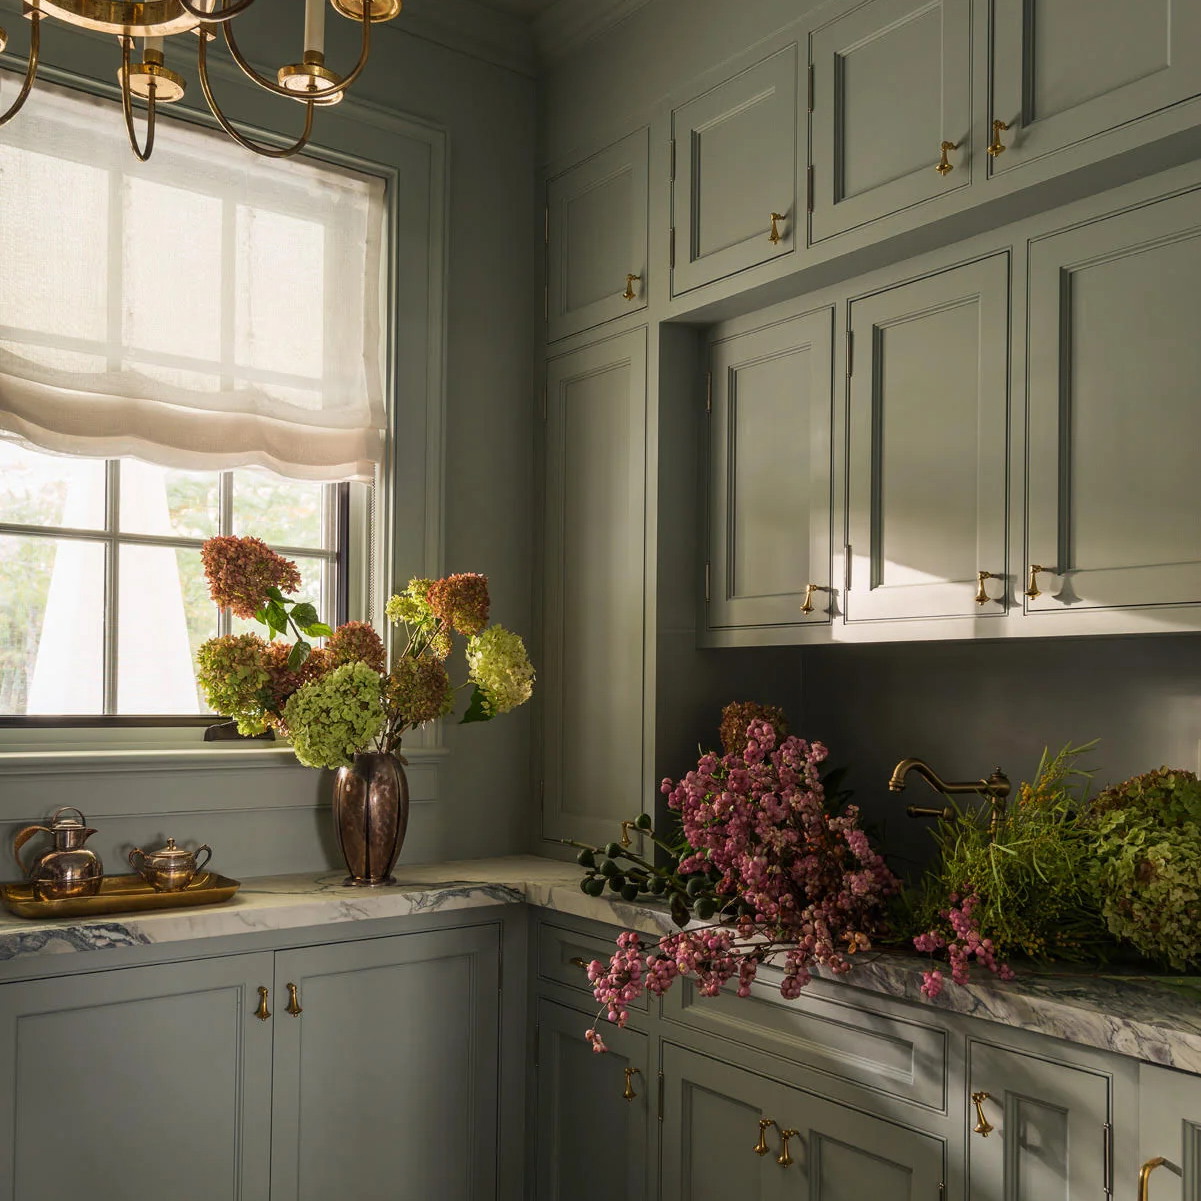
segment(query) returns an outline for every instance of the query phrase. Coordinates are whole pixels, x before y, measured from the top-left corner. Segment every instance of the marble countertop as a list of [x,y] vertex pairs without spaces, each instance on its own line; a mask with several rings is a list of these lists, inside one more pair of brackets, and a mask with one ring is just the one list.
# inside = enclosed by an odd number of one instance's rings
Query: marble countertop
[[[656,936],[673,928],[665,908],[585,896],[578,888],[580,872],[576,865],[528,855],[397,868],[398,886],[371,891],[343,888],[343,872],[246,880],[234,900],[220,906],[40,923],[0,915],[0,962],[18,958],[185,942],[196,939],[525,903],[562,914],[596,920]],[[1018,1027],[1143,1060],[1201,1074],[1201,994],[1186,992],[1148,976],[1121,978],[1082,972],[1023,972],[1014,982],[984,981],[961,987],[949,983],[935,1003],[924,1000],[919,991],[926,960],[916,955],[873,953],[861,957],[852,973],[829,987],[855,988],[946,1011]]]

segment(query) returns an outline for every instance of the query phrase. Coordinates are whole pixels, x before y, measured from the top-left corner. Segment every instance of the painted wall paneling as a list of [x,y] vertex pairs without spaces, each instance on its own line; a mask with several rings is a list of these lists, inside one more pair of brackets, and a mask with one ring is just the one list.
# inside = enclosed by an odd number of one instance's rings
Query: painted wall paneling
[[543,652],[540,674],[544,758],[542,833],[545,839],[578,838],[600,843],[610,840],[617,822],[643,809],[642,770],[645,632],[644,593],[647,468],[645,453],[647,420],[646,333],[640,329],[552,360],[546,369]]
[[837,606],[830,573],[830,539],[832,515],[833,309],[826,308],[748,333],[724,338],[721,327],[715,329],[710,349],[708,404],[710,410],[708,626],[827,626]]
[[1201,345],[1185,304],[1201,271],[1201,192],[1192,191],[1064,230],[1030,242],[1028,563],[1049,569],[1034,580],[1039,595],[1025,598],[1029,614],[1058,614],[1062,623],[1089,609],[1162,607],[1164,623],[1172,624],[1168,607],[1201,604],[1201,526],[1198,521],[1195,448],[1201,441],[1201,416],[1193,383],[1201,369]]
[[803,241],[798,201],[804,202],[799,180],[798,144],[804,133],[799,120],[797,47],[792,44],[676,108],[671,116],[672,160],[672,291],[674,295],[793,252]]
[[648,129],[640,129],[552,179],[547,183],[547,338],[552,341],[645,308],[648,294]]
[[972,183],[974,150],[971,108],[972,0],[869,0],[814,30],[809,39],[812,76],[812,205],[809,220],[813,243],[967,187]]
[[[988,133],[994,144],[1006,148],[989,159],[988,171],[994,176],[1007,174],[1201,93],[1201,9],[1178,0],[1094,0],[1081,8],[1055,0],[993,0],[992,91]],[[1007,130],[992,127],[997,120],[1009,126]],[[1104,140],[1098,143],[1097,155],[1104,154]]]
[[[1201,1078],[1180,1072],[1143,1064],[1140,1068],[1138,1173],[1147,1172],[1146,1201],[1198,1201],[1201,1197]],[[1117,1194],[1135,1196],[1137,1177],[1118,1181]]]
[[1007,570],[1008,314],[1008,254],[997,254],[852,301],[848,310],[849,434],[847,539],[850,559],[845,606],[847,621],[962,617],[984,626],[1006,614],[1012,589]]

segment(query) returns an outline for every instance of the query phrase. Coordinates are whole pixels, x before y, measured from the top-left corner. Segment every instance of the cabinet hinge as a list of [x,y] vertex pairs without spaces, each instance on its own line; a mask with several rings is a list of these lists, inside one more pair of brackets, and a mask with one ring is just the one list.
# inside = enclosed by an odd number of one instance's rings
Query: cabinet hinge
[[940,1181],[938,1188],[938,1201],[945,1201],[945,1183]]
[[540,1023],[536,1023],[534,1030],[534,1066],[536,1073],[540,1065]]
[[808,83],[807,110],[810,114],[814,112],[815,94],[815,69],[812,63],[808,66]]
[[670,143],[670,167],[669,182],[674,183],[676,176],[676,140],[673,138]]
[[676,239],[676,230],[674,226],[670,228],[669,237],[669,267],[674,270],[676,263],[676,251],[675,247]]
[[851,590],[852,580],[852,556],[853,548],[851,544],[846,544],[844,548],[844,595]]
[[808,213],[814,212],[814,168],[811,163],[807,168],[806,185],[806,204]]
[[704,598],[706,603],[710,603],[711,591],[711,564],[706,561],[704,573]]
[[665,1084],[663,1071],[658,1071],[658,1120],[661,1124],[664,1119],[664,1100]]
[[711,414],[712,408],[712,371],[706,373],[706,412]]
[[544,321],[549,321],[549,284],[547,283],[544,287]]
[[544,219],[544,244],[549,245],[550,213],[549,205],[545,206]]
[[1107,1123],[1103,1127],[1103,1169],[1104,1189],[1107,1198],[1112,1198],[1114,1189],[1113,1168],[1113,1129],[1111,1124]]
[[854,335],[853,330],[848,329],[847,334],[847,359],[846,374],[849,379],[853,375],[854,353]]
[[547,387],[544,383],[541,392],[541,415],[544,423],[547,419],[548,392]]

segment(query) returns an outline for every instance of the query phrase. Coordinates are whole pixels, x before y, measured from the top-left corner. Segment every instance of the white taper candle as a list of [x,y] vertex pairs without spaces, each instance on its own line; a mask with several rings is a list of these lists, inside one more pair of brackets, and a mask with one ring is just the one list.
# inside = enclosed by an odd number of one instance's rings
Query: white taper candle
[[152,51],[163,52],[164,44],[164,37],[145,37],[143,40],[143,57],[145,57],[146,53]]
[[304,48],[306,52],[316,52],[324,54],[325,29],[325,0],[306,0],[304,40]]

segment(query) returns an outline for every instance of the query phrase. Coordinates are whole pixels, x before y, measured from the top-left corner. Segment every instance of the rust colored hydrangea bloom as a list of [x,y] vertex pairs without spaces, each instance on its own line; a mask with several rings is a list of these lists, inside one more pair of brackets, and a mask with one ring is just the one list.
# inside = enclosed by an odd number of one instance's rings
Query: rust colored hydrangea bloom
[[757,720],[766,721],[773,729],[778,740],[782,741],[788,734],[788,726],[785,714],[780,707],[746,701],[732,702],[724,707],[720,726],[720,738],[724,754],[736,753],[746,746],[748,728],[751,722]]
[[361,662],[378,672],[383,672],[386,664],[386,654],[383,642],[373,628],[367,623],[353,620],[338,627],[328,641],[327,649],[335,665],[340,665],[353,662]]
[[384,687],[384,705],[389,717],[400,721],[403,725],[415,727],[448,714],[454,706],[454,691],[444,665],[439,659],[428,656],[414,658],[402,658],[396,664]]
[[487,576],[476,573],[462,573],[448,576],[431,584],[427,596],[428,602],[435,615],[449,627],[466,636],[473,636],[481,633],[488,621],[490,605]]
[[212,598],[219,607],[228,609],[242,619],[253,619],[266,602],[268,588],[275,587],[285,594],[297,592],[301,585],[300,573],[295,563],[277,554],[259,539],[251,537],[219,536],[207,540],[200,551]]

